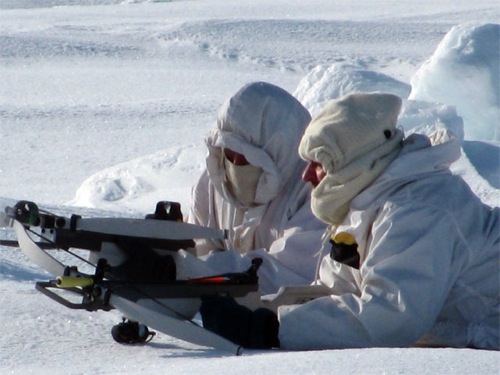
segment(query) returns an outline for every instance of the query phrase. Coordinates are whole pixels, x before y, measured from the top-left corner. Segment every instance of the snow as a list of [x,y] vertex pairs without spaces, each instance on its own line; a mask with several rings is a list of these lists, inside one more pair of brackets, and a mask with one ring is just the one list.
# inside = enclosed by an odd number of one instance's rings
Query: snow
[[[481,0],[406,1],[254,0],[224,1],[0,0],[0,207],[25,198],[54,210],[91,216],[140,216],[153,211],[157,200],[179,200],[185,213],[190,205],[190,188],[205,165],[204,134],[214,126],[217,109],[228,96],[250,81],[262,80],[277,84],[295,95],[314,115],[326,100],[354,91],[389,91],[406,99],[399,123],[408,132],[429,132],[436,127],[450,128],[462,141],[464,154],[451,170],[462,176],[485,204],[500,205],[499,59],[500,11],[497,1]],[[0,343],[0,374],[130,374],[159,372],[181,374],[320,373],[365,374],[498,374],[500,367],[499,353],[466,349],[389,349],[383,348],[309,352],[247,351],[239,358],[220,351],[199,347],[159,334],[146,346],[125,346],[114,343],[108,331],[120,320],[119,312],[85,312],[66,309],[34,290],[34,282],[51,278],[15,249],[0,247],[0,317],[4,323]],[[0,238],[14,239],[10,229],[0,229]]]
[[460,113],[467,125],[466,134],[469,139],[489,139],[500,140],[500,74],[499,45],[500,25],[496,24],[473,25],[463,24],[454,27],[446,36],[440,44],[431,58],[425,62],[412,78],[411,83],[413,89],[409,99],[432,101],[452,104],[460,108]]

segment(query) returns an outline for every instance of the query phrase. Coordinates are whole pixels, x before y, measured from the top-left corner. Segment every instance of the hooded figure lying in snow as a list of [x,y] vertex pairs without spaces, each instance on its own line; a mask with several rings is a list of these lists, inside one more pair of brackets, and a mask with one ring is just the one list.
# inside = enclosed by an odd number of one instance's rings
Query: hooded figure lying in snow
[[[188,222],[208,227],[229,230],[228,240],[196,240],[196,252],[199,257],[214,251],[231,250],[241,255],[261,249],[246,259],[231,253],[210,258],[212,266],[220,272],[247,268],[252,257],[261,256],[262,250],[272,253],[274,258],[281,261],[281,271],[291,270],[292,278],[277,279],[278,275],[269,275],[269,282],[278,285],[282,282],[309,283],[313,281],[315,272],[315,260],[309,250],[319,246],[325,225],[313,216],[310,206],[310,187],[302,183],[300,176],[306,164],[299,156],[297,151],[300,140],[310,119],[308,111],[291,95],[283,89],[265,82],[254,82],[246,85],[224,103],[218,113],[217,128],[209,133],[205,140],[208,148],[207,168],[193,189],[191,210],[188,216]],[[266,289],[265,265],[261,271],[261,283],[267,291],[275,290],[275,286]],[[203,274],[201,270],[191,270],[190,275]]]
[[297,350],[366,347],[448,346],[499,349],[500,332],[499,289],[500,210],[483,204],[461,178],[450,173],[448,166],[460,157],[460,146],[451,134],[441,131],[429,137],[413,134],[403,141],[403,132],[395,126],[401,106],[401,98],[388,94],[353,94],[328,103],[307,128],[299,147],[300,156],[310,162],[302,177],[314,186],[311,203],[314,214],[329,225],[324,248],[329,251],[322,260],[319,272],[320,282],[326,295],[306,303],[281,306],[275,312],[263,307],[253,311],[223,297],[206,299],[200,307],[204,326],[244,346],[262,348],[275,346]]

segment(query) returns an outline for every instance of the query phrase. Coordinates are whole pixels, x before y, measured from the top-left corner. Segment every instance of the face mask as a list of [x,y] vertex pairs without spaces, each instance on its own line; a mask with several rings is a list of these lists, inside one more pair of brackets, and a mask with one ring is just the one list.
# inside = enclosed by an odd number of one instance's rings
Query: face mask
[[258,183],[263,169],[250,164],[246,165],[235,165],[224,157],[223,158],[228,186],[235,198],[245,207],[250,207],[254,205],[255,197]]

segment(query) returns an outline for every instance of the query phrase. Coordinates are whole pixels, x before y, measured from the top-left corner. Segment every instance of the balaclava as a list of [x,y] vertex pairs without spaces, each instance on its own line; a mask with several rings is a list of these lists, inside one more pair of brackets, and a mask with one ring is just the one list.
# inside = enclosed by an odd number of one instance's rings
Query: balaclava
[[[296,151],[306,125],[310,120],[310,116],[306,109],[291,95],[283,89],[265,82],[255,82],[245,86],[223,104],[218,113],[217,128],[207,135],[206,142],[208,148],[207,167],[211,180],[215,187],[226,200],[239,207],[249,207],[267,204],[276,197],[295,174],[298,165],[302,163]],[[247,192],[244,185],[235,174],[242,175],[237,171],[246,168],[230,168],[226,170],[227,165],[222,151],[225,147],[245,156],[250,165],[259,169],[248,167],[253,175],[251,187],[252,193]],[[253,202],[246,199],[252,194]],[[245,202],[240,201],[243,195]],[[228,185],[228,177],[232,180]]]
[[338,225],[343,221],[349,210],[351,200],[374,181],[399,154],[403,137],[403,131],[396,128],[397,120],[403,101],[396,95],[379,93],[356,93],[328,102],[322,111],[311,121],[302,138],[299,148],[300,157],[321,163],[327,174],[313,191],[311,198],[311,207],[314,214],[321,220],[329,224]]
[[223,166],[225,168],[228,187],[238,202],[244,207],[251,207],[255,205],[255,199],[258,183],[262,174],[262,169],[251,164],[243,165],[238,165],[234,164],[224,156],[224,152],[222,152]]

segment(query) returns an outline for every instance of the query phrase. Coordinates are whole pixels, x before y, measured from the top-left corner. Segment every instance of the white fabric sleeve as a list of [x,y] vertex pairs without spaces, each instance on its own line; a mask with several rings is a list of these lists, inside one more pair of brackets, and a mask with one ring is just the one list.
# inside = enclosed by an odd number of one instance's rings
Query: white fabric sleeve
[[[210,203],[212,199],[210,192],[210,180],[206,169],[202,174],[197,182],[192,189],[191,206],[190,210],[186,219],[186,222],[197,225],[219,229],[215,224],[211,222],[213,215],[211,212]],[[195,245],[197,255],[205,255],[215,249],[223,249],[223,244],[220,240],[202,239],[195,239],[196,247]]]
[[297,350],[336,348],[371,347],[378,346],[391,347],[411,345],[432,327],[465,260],[455,258],[454,248],[461,239],[454,221],[444,210],[437,210],[431,207],[413,205],[407,209],[387,204],[372,225],[372,239],[367,258],[361,267],[360,296],[350,291],[314,300],[303,305],[283,306],[279,308],[280,332],[279,336],[282,348]]

